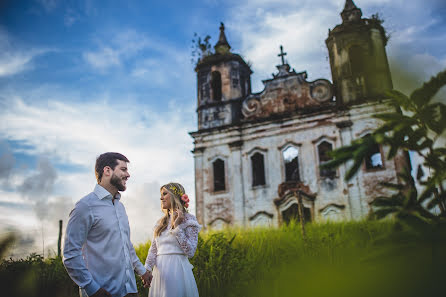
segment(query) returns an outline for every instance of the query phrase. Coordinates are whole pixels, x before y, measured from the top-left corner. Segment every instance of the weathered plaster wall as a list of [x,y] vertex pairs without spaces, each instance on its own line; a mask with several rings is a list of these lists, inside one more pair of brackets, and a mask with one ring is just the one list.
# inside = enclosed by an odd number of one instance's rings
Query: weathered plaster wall
[[[324,141],[331,143],[334,149],[350,143],[352,139],[360,137],[373,130],[379,123],[371,117],[375,113],[385,111],[388,107],[377,102],[354,107],[347,111],[318,113],[310,116],[297,116],[278,121],[246,123],[239,127],[226,128],[217,133],[205,133],[196,139],[196,147],[205,148],[201,156],[196,158],[196,167],[198,180],[197,185],[197,216],[207,226],[213,222],[221,223],[221,219],[227,223],[247,226],[260,224],[277,225],[280,221],[280,214],[274,201],[278,196],[278,187],[285,179],[282,150],[291,144],[299,149],[299,165],[301,180],[317,195],[314,202],[313,219],[317,221],[328,219],[336,220],[361,218],[368,214],[370,198],[384,194],[384,190],[377,181],[396,181],[395,162],[385,162],[383,155],[384,168],[368,172],[363,167],[355,178],[347,182],[344,182],[345,166],[338,167],[336,178],[329,180],[320,178],[317,145]],[[264,155],[266,185],[252,187],[251,156],[258,151]],[[221,192],[213,192],[212,162],[218,158],[225,160],[226,180],[226,190]],[[352,122],[346,128],[343,122]],[[387,152],[384,147],[383,154]]]

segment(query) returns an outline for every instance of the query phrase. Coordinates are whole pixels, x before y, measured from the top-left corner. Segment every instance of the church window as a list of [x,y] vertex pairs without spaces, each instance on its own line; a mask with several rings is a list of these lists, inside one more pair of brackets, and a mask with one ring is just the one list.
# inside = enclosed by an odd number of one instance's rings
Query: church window
[[238,88],[239,82],[239,78],[238,71],[235,69],[231,69],[230,76],[231,74],[232,84],[232,88]]
[[380,169],[384,167],[383,164],[382,157],[379,145],[375,144],[371,149],[367,155],[365,159],[365,165],[367,170]]
[[285,181],[300,181],[299,167],[298,156],[298,149],[293,146],[290,146],[284,150],[283,153],[283,157],[285,169]]
[[[320,166],[322,165],[326,163],[332,159],[329,155],[329,154],[333,149],[332,144],[326,141],[324,141],[318,145],[318,150],[319,160]],[[332,168],[320,168],[320,177],[334,178],[336,175],[336,171]]]
[[199,76],[198,81],[198,85],[201,86],[200,89],[199,100],[200,100],[199,104],[202,104],[209,100],[209,84],[207,81],[207,73],[200,73]]
[[232,81],[232,86],[233,88],[237,88],[239,83],[238,79],[237,78],[233,78]]
[[209,85],[207,82],[204,86],[204,91],[203,89],[204,95],[203,93],[203,98],[208,99],[209,99],[210,95],[210,90]]
[[366,157],[365,163],[366,165],[366,169],[369,170],[375,169],[379,169],[383,168],[383,165],[382,158],[380,150],[379,145],[375,145]]
[[264,158],[263,154],[257,152],[251,157],[252,171],[252,178],[253,178],[252,182],[252,186],[265,185],[265,177],[264,162]]
[[349,48],[350,67],[352,76],[356,77],[364,75],[366,58],[364,54],[364,50],[361,46],[357,45],[354,45]]
[[225,189],[225,165],[223,160],[219,159],[218,159],[213,162],[213,167],[214,187],[214,192],[219,191],[224,191]]
[[240,80],[241,89],[241,93],[242,97],[246,96],[246,80],[244,76],[245,75],[241,75]]
[[222,99],[222,83],[221,76],[220,72],[216,71],[213,71],[211,75],[211,80],[212,96],[212,100],[215,101],[221,101]]

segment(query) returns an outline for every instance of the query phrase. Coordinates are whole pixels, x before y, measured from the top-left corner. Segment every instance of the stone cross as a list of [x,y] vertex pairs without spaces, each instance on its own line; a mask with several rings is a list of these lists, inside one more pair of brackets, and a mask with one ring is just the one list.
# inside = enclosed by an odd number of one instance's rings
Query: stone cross
[[284,58],[285,54],[286,55],[288,54],[283,52],[283,47],[284,46],[280,45],[280,54],[277,55],[280,57],[281,57],[282,65],[285,65]]

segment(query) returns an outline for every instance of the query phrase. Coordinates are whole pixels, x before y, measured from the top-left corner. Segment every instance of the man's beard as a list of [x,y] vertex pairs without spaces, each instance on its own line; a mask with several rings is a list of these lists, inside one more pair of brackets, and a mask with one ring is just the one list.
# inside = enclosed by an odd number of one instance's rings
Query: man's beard
[[111,178],[110,180],[110,184],[114,186],[119,190],[117,191],[124,191],[126,190],[126,186],[123,184],[122,179],[123,178],[120,178],[116,175],[113,173]]

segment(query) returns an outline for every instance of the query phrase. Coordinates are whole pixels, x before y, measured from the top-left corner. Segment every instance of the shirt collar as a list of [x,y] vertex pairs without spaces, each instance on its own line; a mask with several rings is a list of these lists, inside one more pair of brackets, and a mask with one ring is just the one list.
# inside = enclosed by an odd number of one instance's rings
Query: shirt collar
[[[97,197],[101,200],[105,198],[109,198],[111,199],[113,198],[111,194],[105,188],[98,184],[96,184],[96,185],[93,192],[97,195]],[[121,194],[118,192],[115,196],[114,198],[119,200],[121,198]]]

